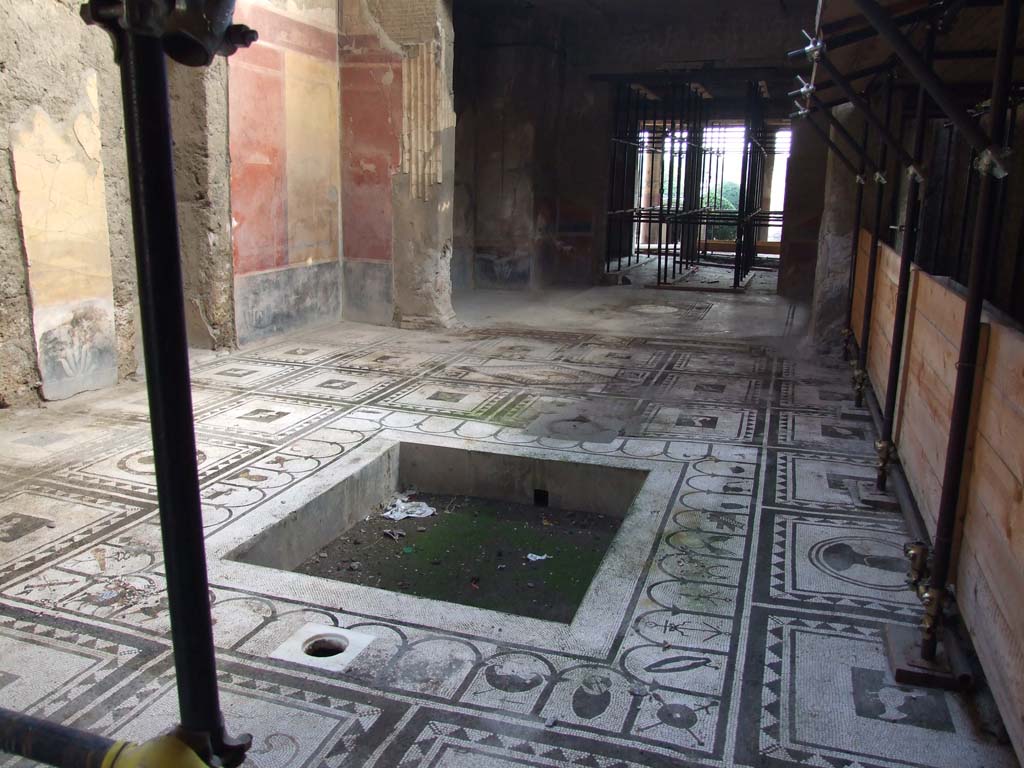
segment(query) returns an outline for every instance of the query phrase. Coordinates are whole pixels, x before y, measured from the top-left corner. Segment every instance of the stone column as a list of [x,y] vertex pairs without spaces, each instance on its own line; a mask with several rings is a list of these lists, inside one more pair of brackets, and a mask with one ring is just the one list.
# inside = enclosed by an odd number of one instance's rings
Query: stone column
[[451,267],[453,228],[455,122],[453,102],[453,36],[451,0],[364,0],[343,5],[340,51],[342,102],[342,199],[344,279],[343,315],[350,319],[412,327],[450,326],[455,320],[451,302]]
[[188,340],[191,347],[210,349],[230,347],[235,345],[234,277],[231,231],[227,61],[218,57],[209,68],[192,68],[168,62],[168,71],[174,144],[175,178],[184,283]]
[[819,235],[823,204],[827,148],[811,127],[801,120],[793,121],[793,141],[787,168],[787,184],[784,208],[784,218],[779,266],[778,293],[792,300],[809,303],[813,292],[813,275],[816,268]]
[[[854,232],[854,214],[857,185],[851,173],[833,153],[829,153],[827,165],[824,198],[824,207],[819,234],[818,249],[810,323],[811,339],[816,348],[823,353],[838,349],[845,320]],[[853,105],[845,105],[834,110],[834,115],[855,137],[861,133],[860,124]],[[845,148],[846,143],[833,130],[832,139]],[[854,157],[852,149],[849,156]]]
[[453,98],[453,32],[450,4],[438,2],[436,23],[433,27],[434,38],[407,49],[403,69],[403,122],[401,171],[393,183],[395,320],[402,327],[450,326],[455,318],[451,302],[451,265],[453,242],[455,155],[455,118]]

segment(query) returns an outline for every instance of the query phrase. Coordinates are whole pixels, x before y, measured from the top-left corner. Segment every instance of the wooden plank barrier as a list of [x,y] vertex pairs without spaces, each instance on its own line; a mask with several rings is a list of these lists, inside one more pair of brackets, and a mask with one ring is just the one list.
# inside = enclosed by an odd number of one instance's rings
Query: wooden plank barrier
[[915,270],[913,278],[915,282],[908,311],[911,321],[905,343],[899,402],[900,416],[896,443],[898,455],[930,535],[934,536],[951,418],[964,300],[957,294],[923,271]]
[[[1010,321],[985,312],[961,497],[952,582],[959,608],[983,666],[1018,756],[1024,761],[1024,551],[1024,333]],[[965,303],[960,291],[947,278],[936,278],[914,267],[911,276],[895,434],[898,457],[930,535],[934,536],[950,421]],[[893,321],[899,256],[884,245],[880,247],[868,357],[869,381],[880,402],[884,402]],[[870,234],[861,232],[852,312],[853,328],[860,344]]]
[[895,308],[899,274],[899,255],[889,246],[883,243],[879,247],[868,348],[867,369],[871,383],[880,403],[885,401],[892,342],[892,333],[895,315]]
[[962,535],[956,573],[956,594],[958,603],[1019,758],[1024,756],[1024,613],[1021,609],[1024,598],[1024,333],[997,318],[986,317],[989,327],[985,363],[975,391],[975,414],[971,455],[966,468],[970,475],[963,499]]

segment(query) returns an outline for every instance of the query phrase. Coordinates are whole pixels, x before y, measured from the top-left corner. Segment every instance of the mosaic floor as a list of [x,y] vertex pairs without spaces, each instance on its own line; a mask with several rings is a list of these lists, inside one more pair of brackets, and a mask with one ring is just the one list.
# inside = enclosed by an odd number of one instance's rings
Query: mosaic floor
[[[228,571],[211,566],[222,702],[230,729],[256,735],[248,764],[265,768],[376,766],[456,768],[683,766],[935,766],[993,768],[1017,765],[1010,748],[993,743],[971,723],[970,703],[953,695],[900,687],[890,680],[879,634],[884,622],[916,623],[919,605],[904,587],[903,526],[893,498],[874,492],[871,418],[852,404],[845,366],[786,358],[765,345],[484,329],[435,335],[347,324],[231,356],[208,358],[194,370],[194,397],[207,530],[215,538],[369,442],[386,435],[480,446],[512,445],[574,460],[629,460],[655,467],[665,478],[643,520],[625,520],[620,536],[639,526],[653,530],[621,601],[605,610],[590,643],[573,644],[571,626],[522,633],[518,620],[482,632],[460,607],[421,603],[403,616],[385,604],[317,600],[318,591],[271,597],[256,583],[219,580]],[[0,414],[0,701],[8,706],[119,737],[145,739],[173,724],[176,714],[145,392],[136,385],[57,406]],[[271,657],[293,632],[311,622],[351,628],[374,638],[343,675],[331,674]]]

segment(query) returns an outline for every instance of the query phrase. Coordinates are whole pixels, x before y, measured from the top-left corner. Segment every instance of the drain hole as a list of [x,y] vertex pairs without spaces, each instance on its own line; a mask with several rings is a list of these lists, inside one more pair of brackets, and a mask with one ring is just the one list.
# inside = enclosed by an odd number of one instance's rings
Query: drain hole
[[549,493],[547,490],[539,489],[534,489],[534,506],[541,507],[549,507]]
[[303,650],[306,655],[319,658],[327,658],[343,654],[347,648],[348,642],[344,638],[338,637],[316,637],[307,641],[303,646]]

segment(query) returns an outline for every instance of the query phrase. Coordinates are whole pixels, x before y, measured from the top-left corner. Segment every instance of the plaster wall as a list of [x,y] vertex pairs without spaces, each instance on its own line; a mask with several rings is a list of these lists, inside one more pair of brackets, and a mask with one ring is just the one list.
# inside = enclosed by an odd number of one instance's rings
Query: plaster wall
[[480,287],[529,288],[543,283],[544,260],[554,225],[555,162],[562,51],[559,19],[553,15],[515,9],[489,13],[480,20],[477,60],[469,65],[478,71],[474,101],[478,115],[474,137],[477,150],[474,163],[476,176],[474,282]]
[[314,323],[341,318],[341,137],[336,5],[318,0],[272,4],[241,2],[236,8],[236,19],[260,31],[260,42],[228,60],[228,104],[231,170],[231,221],[233,250],[235,323],[239,343],[245,344]]
[[[126,179],[119,78],[109,37],[100,29],[84,25],[76,6],[31,0],[13,0],[0,6],[0,24],[6,32],[0,39],[0,156],[0,349],[0,407],[65,396],[112,382],[137,370],[135,280]],[[53,183],[45,196],[41,185]]]
[[696,2],[651,13],[633,8],[618,15],[586,11],[565,16],[527,4],[507,3],[498,8],[460,1],[456,6],[458,85],[472,90],[472,98],[458,94],[459,117],[473,123],[459,131],[455,220],[461,223],[459,257],[463,265],[470,250],[474,252],[476,287],[520,288],[593,283],[599,278],[603,267],[612,100],[609,86],[593,76],[678,69],[709,64],[722,68],[779,63],[781,52],[791,47],[793,30],[813,19],[814,4],[803,1],[781,10],[776,5],[752,6],[731,1],[710,6]]

